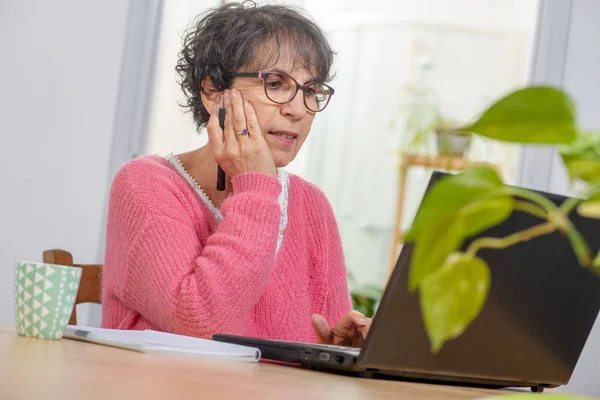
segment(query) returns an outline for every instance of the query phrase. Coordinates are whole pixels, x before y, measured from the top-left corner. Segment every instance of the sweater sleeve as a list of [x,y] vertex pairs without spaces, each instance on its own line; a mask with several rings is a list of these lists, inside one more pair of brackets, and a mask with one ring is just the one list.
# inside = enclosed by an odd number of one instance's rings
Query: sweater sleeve
[[131,238],[113,246],[121,250],[111,252],[121,258],[113,265],[119,265],[119,280],[114,283],[116,296],[129,308],[136,311],[163,331],[209,338],[215,333],[241,333],[245,319],[263,291],[274,262],[280,216],[278,198],[282,186],[276,178],[260,173],[245,173],[232,178],[234,192],[222,205],[223,220],[202,249],[198,240],[196,226],[188,219],[186,214],[174,216],[169,204],[177,204],[176,193],[154,193],[155,199],[149,200],[143,195],[146,191],[127,177],[116,182],[111,195],[113,214],[122,218],[115,224],[128,224],[122,229],[135,230],[124,236]]
[[324,288],[322,303],[320,314],[326,318],[331,327],[343,316],[352,310],[352,305],[349,293],[347,272],[340,234],[333,210],[325,195],[318,188],[313,188],[315,200],[313,219],[318,220],[315,224],[320,232],[314,235],[318,255],[316,259],[319,264],[318,268],[323,270]]

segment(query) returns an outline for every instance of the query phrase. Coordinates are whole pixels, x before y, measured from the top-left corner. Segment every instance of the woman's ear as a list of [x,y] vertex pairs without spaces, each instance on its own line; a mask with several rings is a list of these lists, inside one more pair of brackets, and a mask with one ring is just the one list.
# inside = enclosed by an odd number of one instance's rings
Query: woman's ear
[[205,77],[202,83],[201,98],[205,108],[211,115],[218,107],[222,93],[221,91],[216,91],[211,79],[209,77]]

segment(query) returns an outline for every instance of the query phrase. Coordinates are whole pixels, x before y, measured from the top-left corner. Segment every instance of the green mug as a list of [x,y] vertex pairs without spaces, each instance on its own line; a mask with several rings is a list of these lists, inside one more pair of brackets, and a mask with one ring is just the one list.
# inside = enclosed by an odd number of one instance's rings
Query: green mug
[[18,335],[50,339],[60,339],[72,313],[80,282],[82,269],[78,267],[63,266],[51,264],[25,261],[16,261],[14,288],[14,307],[16,327]]

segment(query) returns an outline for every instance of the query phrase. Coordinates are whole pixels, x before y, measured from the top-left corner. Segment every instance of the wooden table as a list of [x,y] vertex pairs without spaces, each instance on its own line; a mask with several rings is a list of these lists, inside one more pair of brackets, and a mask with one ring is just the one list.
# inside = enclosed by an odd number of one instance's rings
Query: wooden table
[[17,336],[14,326],[0,326],[0,399],[78,399],[185,399],[189,398],[200,399],[327,399],[462,399],[481,398],[491,395],[499,395],[506,392],[494,390],[346,377],[332,374],[315,372],[295,367],[277,365],[266,363],[246,363],[231,361],[218,361],[174,355],[145,354],[66,339],[58,340],[35,339]]

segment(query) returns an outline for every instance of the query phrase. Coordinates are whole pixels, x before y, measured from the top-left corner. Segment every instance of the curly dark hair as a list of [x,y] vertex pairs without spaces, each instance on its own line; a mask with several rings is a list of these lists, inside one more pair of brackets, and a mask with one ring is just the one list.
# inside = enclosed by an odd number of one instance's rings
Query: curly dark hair
[[[334,54],[321,28],[300,10],[286,5],[265,5],[259,6],[251,0],[240,3],[230,3],[199,15],[184,34],[183,46],[175,69],[180,78],[179,83],[187,99],[182,106],[191,111],[198,130],[207,124],[210,116],[203,103],[201,96],[203,79],[209,77],[217,92],[231,87],[233,80],[229,76],[245,68],[253,67],[257,70],[263,70],[272,66],[282,57],[290,58],[294,67],[302,67],[314,74],[313,78],[318,82],[327,83],[334,77],[330,74]],[[257,54],[259,47],[262,54]]]

